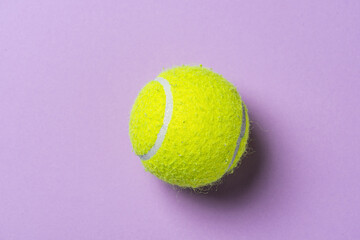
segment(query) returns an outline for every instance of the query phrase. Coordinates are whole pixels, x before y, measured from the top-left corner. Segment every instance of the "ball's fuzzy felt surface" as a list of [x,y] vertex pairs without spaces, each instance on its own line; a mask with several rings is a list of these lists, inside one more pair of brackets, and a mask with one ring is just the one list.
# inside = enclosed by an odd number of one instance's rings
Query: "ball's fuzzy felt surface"
[[[150,159],[141,160],[146,170],[168,183],[184,187],[196,188],[214,183],[227,173],[232,173],[246,149],[249,133],[249,121],[247,110],[234,86],[220,75],[207,68],[200,66],[181,66],[163,71],[159,76],[170,84],[172,97],[172,108],[171,119],[168,125],[164,139],[154,155]],[[147,154],[154,145],[164,121],[167,96],[163,86],[157,81],[150,81],[139,93],[131,112],[129,128],[130,139],[135,153],[140,156]]]

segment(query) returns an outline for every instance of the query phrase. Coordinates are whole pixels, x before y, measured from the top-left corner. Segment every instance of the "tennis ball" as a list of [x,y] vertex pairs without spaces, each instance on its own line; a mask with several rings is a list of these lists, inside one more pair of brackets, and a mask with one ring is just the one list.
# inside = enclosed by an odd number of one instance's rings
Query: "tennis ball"
[[139,156],[145,169],[164,181],[177,186],[196,188],[214,183],[227,173],[232,173],[246,149],[247,142],[249,137],[249,119],[246,107],[234,86],[223,77],[209,69],[201,66],[179,66],[164,71],[156,78],[143,87],[135,101],[130,115],[129,130],[130,139],[135,153]]

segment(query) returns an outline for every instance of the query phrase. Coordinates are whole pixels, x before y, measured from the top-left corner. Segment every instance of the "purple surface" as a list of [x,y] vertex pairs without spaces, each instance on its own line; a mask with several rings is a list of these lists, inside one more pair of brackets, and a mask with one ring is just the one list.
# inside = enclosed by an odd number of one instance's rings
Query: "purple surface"
[[[359,239],[360,205],[360,143],[359,110],[360,73],[360,0],[339,1],[238,1],[119,1],[9,1],[0,1],[0,240],[20,240],[177,239]],[[141,87],[156,76],[161,70],[178,64],[202,64],[222,74],[235,84],[248,106],[252,125],[251,152],[244,160],[244,166],[233,175],[226,178],[216,191],[200,194],[172,188],[144,171],[139,159],[133,154],[128,136],[128,120],[131,107]]]

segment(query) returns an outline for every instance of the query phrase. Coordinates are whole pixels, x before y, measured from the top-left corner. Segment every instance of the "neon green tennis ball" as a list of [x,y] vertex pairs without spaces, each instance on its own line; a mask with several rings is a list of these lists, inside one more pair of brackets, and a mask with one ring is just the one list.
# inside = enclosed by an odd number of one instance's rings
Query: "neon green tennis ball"
[[219,74],[201,66],[181,66],[164,71],[154,80],[149,82],[140,92],[131,111],[129,130],[130,139],[135,153],[139,156],[145,169],[164,181],[178,186],[196,188],[214,183],[227,173],[231,173],[238,164],[242,155],[245,151],[249,135],[249,120],[246,107],[234,86]]

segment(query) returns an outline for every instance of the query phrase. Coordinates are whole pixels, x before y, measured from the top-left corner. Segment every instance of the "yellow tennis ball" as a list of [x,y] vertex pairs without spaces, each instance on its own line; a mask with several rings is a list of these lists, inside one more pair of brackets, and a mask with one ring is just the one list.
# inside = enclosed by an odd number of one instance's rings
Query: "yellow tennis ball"
[[196,188],[214,183],[227,173],[231,173],[238,164],[242,155],[245,151],[249,135],[249,120],[246,107],[234,86],[220,75],[207,68],[200,66],[180,66],[164,71],[154,80],[149,82],[140,92],[133,106],[130,117],[129,130],[130,139],[135,153],[139,156],[145,169],[164,181],[177,186]]

